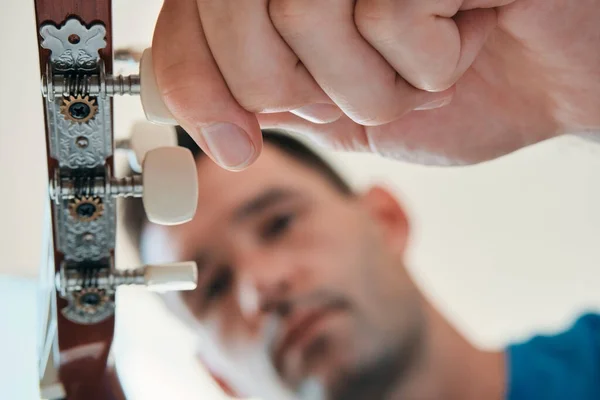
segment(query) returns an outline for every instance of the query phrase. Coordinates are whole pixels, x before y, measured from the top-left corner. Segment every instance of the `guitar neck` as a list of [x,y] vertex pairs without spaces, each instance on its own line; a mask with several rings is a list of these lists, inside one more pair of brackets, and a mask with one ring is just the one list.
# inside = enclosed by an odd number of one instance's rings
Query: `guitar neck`
[[[107,364],[114,333],[114,315],[110,316],[97,323],[82,323],[66,317],[62,311],[72,305],[64,297],[54,292],[55,314],[49,318],[56,321],[56,336],[47,339],[54,341],[54,361],[60,382],[68,400],[125,399],[115,374]],[[95,154],[99,161],[90,163],[89,159],[73,157],[73,153],[64,155],[69,151],[66,132],[72,127],[83,130],[78,122],[65,122],[59,112],[63,99],[51,95],[44,97],[45,131],[49,180],[66,170],[76,173],[80,170],[112,167],[112,98],[102,99],[103,104],[93,103],[105,112],[96,116],[102,118],[76,140],[86,141],[101,140],[104,144],[105,154]],[[62,27],[70,18],[75,18],[84,26],[100,25],[104,27],[104,47],[97,50],[103,65],[104,73],[111,73],[113,64],[111,10],[111,0],[35,0],[36,24],[41,75],[48,76],[48,69],[53,69],[51,61],[51,50],[43,46],[41,31],[44,26]],[[102,252],[111,257],[114,252],[114,236],[95,246],[101,250],[85,251],[81,254],[75,254],[68,236],[78,228],[83,227],[85,223],[80,221],[68,224],[66,215],[67,203],[58,203],[51,201],[54,251],[54,261],[50,273],[59,274],[65,262],[69,262],[84,271],[93,269],[99,264],[95,253]],[[102,234],[101,230],[114,230],[114,208],[105,203],[103,213],[89,230],[96,232],[97,237]],[[76,38],[72,40],[84,40],[84,38]]]
[[[49,278],[50,292],[43,309],[47,314],[40,354],[41,392],[45,400],[100,400],[124,398],[114,372],[108,365],[114,330],[115,297],[117,288],[123,285],[142,285],[155,290],[193,290],[197,284],[197,267],[194,261],[145,266],[128,270],[115,268],[117,197],[143,197],[144,210],[153,223],[170,225],[188,222],[194,215],[198,201],[196,162],[190,150],[173,145],[171,139],[163,146],[141,155],[134,151],[143,176],[116,178],[112,173],[115,148],[113,129],[113,95],[141,95],[141,86],[151,98],[159,98],[150,61],[146,74],[124,76],[113,76],[111,5],[110,0],[35,0],[45,128],[48,169],[51,241],[48,265],[41,276]],[[168,183],[169,190],[161,190],[163,183]]]

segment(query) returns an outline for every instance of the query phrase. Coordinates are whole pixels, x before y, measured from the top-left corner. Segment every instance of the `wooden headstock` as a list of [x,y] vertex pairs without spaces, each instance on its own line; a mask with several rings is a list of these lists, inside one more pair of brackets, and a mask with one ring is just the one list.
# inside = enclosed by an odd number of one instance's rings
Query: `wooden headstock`
[[43,285],[46,289],[42,342],[40,346],[40,386],[42,397],[49,400],[64,399],[72,400],[117,399],[124,398],[109,362],[110,348],[113,340],[116,290],[119,285],[146,285],[158,290],[187,290],[195,288],[196,268],[194,262],[162,266],[148,266],[131,270],[117,269],[115,263],[117,197],[143,197],[146,212],[152,221],[164,224],[176,224],[189,221],[195,212],[198,193],[195,162],[189,150],[173,145],[147,151],[144,155],[138,154],[138,168],[143,174],[119,179],[113,176],[114,153],[118,146],[113,140],[113,95],[138,95],[143,84],[138,76],[112,76],[113,62],[111,0],[35,0],[36,17],[45,119],[45,132],[49,178],[48,221],[48,249],[47,264],[42,266]]

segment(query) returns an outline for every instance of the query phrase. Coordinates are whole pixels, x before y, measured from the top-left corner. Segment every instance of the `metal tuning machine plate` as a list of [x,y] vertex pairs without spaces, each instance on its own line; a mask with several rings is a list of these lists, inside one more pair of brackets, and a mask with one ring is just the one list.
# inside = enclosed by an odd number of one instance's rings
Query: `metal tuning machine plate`
[[[126,144],[113,141],[113,95],[143,95],[145,85],[153,97],[157,89],[152,71],[144,75],[147,82],[138,75],[114,76],[107,74],[101,53],[107,46],[107,33],[104,22],[110,26],[108,14],[109,4],[96,9],[88,3],[89,17],[99,16],[99,22],[87,26],[74,16],[57,24],[38,21],[39,44],[49,55],[40,50],[42,65],[41,91],[44,98],[49,171],[49,203],[52,208],[49,231],[47,265],[42,268],[45,284],[52,287],[43,309],[42,340],[40,347],[40,390],[44,399],[70,398],[75,399],[100,396],[98,390],[112,340],[117,287],[124,285],[142,285],[154,290],[193,290],[196,286],[196,266],[194,262],[147,266],[129,270],[115,269],[116,213],[117,197],[141,197],[149,220],[158,224],[173,225],[189,221],[196,212],[198,193],[195,159],[188,149],[177,146],[172,137],[149,134],[147,144],[141,133]],[[114,151],[124,147],[131,148],[136,162],[134,171],[142,174],[123,178],[114,177],[112,170]],[[49,6],[40,0],[36,0],[36,10],[60,15],[63,6],[71,16],[77,11],[67,4]],[[73,359],[73,349],[89,349],[92,353]],[[107,53],[103,56],[112,63],[112,55]]]

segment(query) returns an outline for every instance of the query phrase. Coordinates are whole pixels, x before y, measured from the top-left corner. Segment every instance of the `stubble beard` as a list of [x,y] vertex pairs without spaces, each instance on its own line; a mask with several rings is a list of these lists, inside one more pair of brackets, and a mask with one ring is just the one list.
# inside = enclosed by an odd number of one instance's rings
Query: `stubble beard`
[[341,371],[329,391],[328,400],[390,400],[391,396],[410,381],[413,374],[418,367],[420,359],[423,357],[425,344],[424,324],[420,321],[409,328],[405,335],[392,348],[388,347],[382,350],[379,356],[367,364],[353,366]]

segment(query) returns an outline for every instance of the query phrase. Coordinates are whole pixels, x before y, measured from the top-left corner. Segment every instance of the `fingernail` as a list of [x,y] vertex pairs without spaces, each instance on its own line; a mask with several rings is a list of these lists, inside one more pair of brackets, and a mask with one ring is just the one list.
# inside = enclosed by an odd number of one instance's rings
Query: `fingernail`
[[311,122],[319,124],[329,123],[333,122],[337,120],[342,116],[342,112],[337,106],[329,104],[312,104],[290,111],[294,114]]
[[415,108],[415,110],[419,111],[426,110],[430,110],[439,108],[443,107],[447,105],[451,102],[452,98],[453,97],[449,97],[442,99],[433,101],[429,103],[427,103],[419,107]]
[[211,154],[217,163],[227,169],[238,169],[246,167],[254,156],[255,148],[247,133],[239,127],[230,123],[215,123],[201,128],[201,133]]

